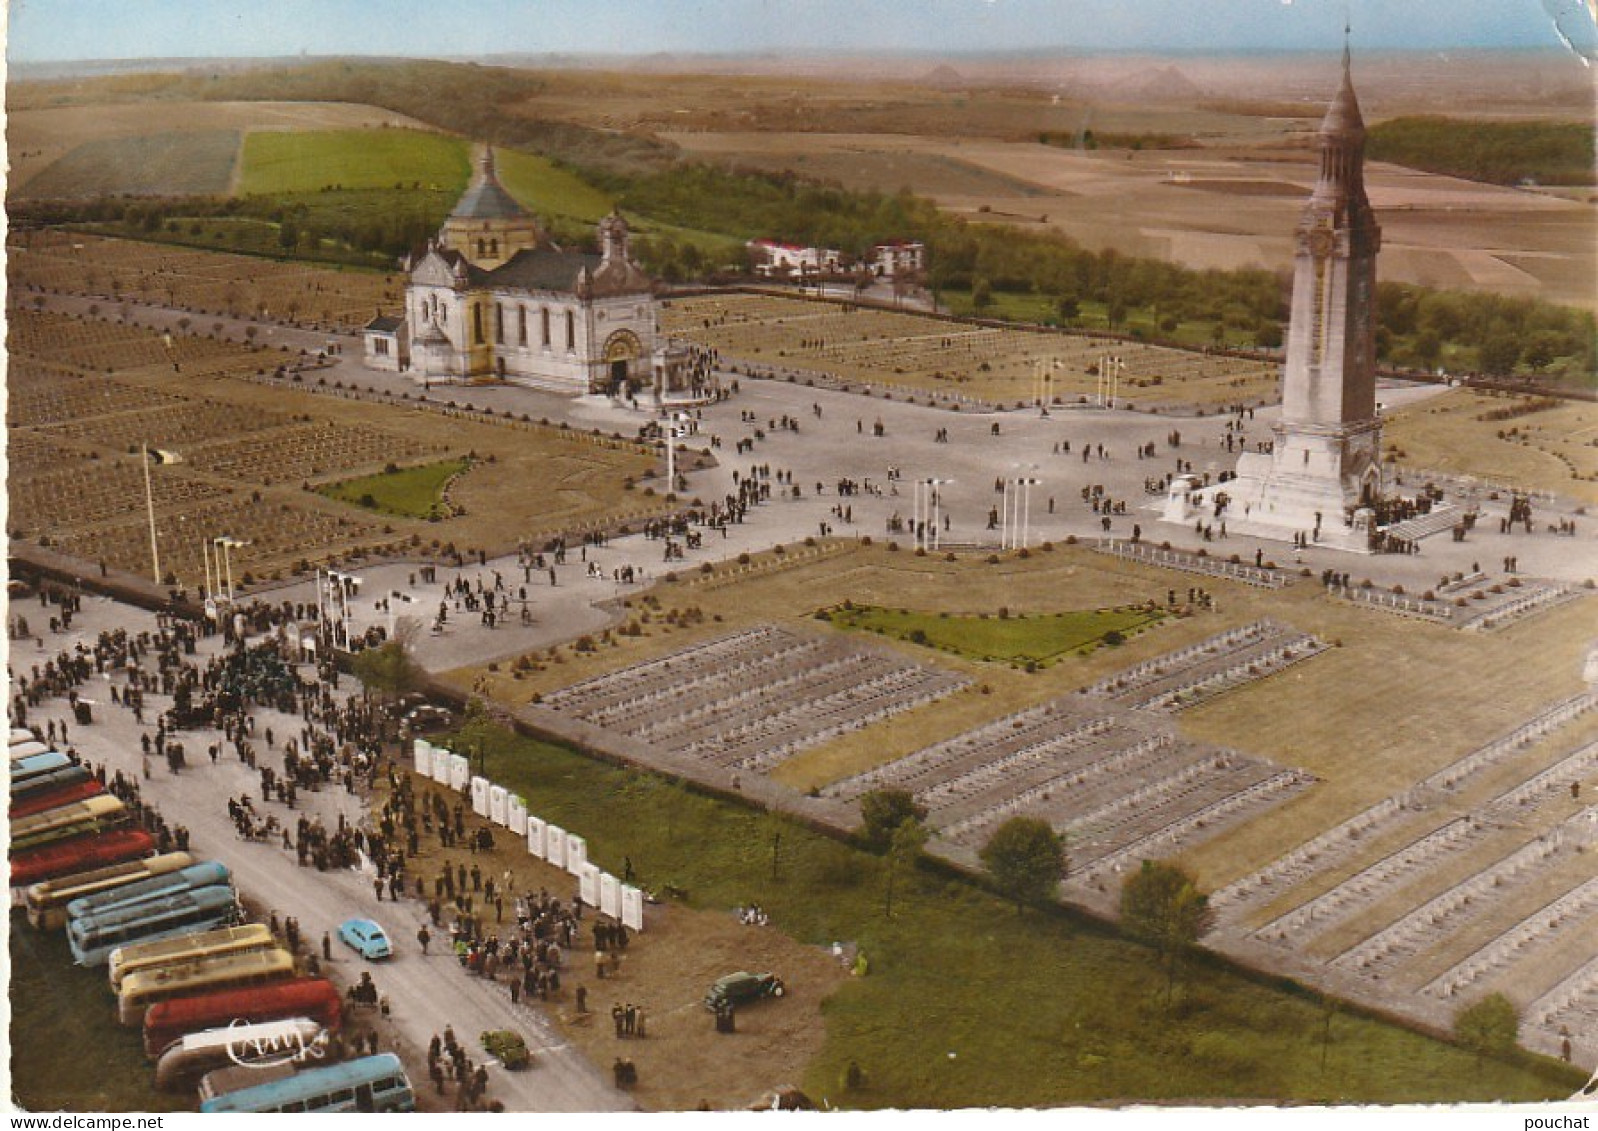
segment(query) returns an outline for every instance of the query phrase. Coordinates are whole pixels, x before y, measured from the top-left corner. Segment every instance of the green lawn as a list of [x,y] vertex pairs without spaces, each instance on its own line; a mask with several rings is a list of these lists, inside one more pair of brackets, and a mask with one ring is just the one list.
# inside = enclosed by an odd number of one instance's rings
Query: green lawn
[[[869,959],[869,971],[822,1003],[828,1041],[816,1063],[794,1066],[796,1081],[811,1097],[849,1108],[1037,1106],[1142,1100],[1345,1102],[1532,1101],[1567,1096],[1582,1080],[1575,1071],[1540,1059],[1531,1067],[1486,1060],[1391,1024],[1338,1013],[1323,1051],[1324,1007],[1311,997],[1210,967],[1197,968],[1167,1013],[1163,979],[1150,952],[1097,927],[1035,912],[1018,919],[1013,908],[966,882],[922,874],[899,886],[893,920],[883,918],[884,861],[784,819],[694,794],[657,776],[597,762],[567,749],[501,734],[488,744],[486,775],[525,797],[530,811],[587,837],[591,859],[612,866],[629,857],[646,888],[682,887],[694,906],[723,909],[758,901],[778,928],[809,944],[855,941]],[[864,1070],[866,1087],[850,1094],[839,1085],[851,1060]]]
[[319,131],[255,131],[246,135],[239,189],[240,195],[269,195],[318,191],[333,184],[346,189],[386,189],[400,185],[443,190],[456,197],[464,190],[471,172],[468,144],[463,140],[425,131],[403,129]]
[[525,207],[542,220],[559,217],[580,221],[590,229],[612,209],[612,200],[608,195],[544,157],[515,150],[496,150],[496,166],[502,185]]
[[962,616],[849,604],[818,614],[836,627],[886,634],[905,641],[956,653],[973,660],[1045,667],[1070,654],[1085,654],[1105,643],[1106,634],[1114,632],[1125,638],[1160,621],[1164,613],[1143,607],[996,616]]
[[368,509],[402,517],[426,519],[436,514],[442,517],[444,508],[442,492],[449,480],[469,467],[470,460],[455,459],[343,481],[318,488],[318,492],[330,498]]

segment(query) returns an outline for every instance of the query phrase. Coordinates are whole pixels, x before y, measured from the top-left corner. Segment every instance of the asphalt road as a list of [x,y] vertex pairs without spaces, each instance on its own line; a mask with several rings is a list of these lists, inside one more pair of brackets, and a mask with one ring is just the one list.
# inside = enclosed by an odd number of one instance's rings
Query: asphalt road
[[[603,1111],[631,1109],[630,1099],[564,1040],[542,1010],[529,1005],[512,1005],[505,987],[466,974],[445,946],[441,930],[424,958],[414,935],[426,916],[421,903],[376,901],[370,873],[302,869],[281,845],[240,840],[227,813],[227,799],[249,793],[258,811],[292,825],[300,811],[320,813],[326,826],[333,827],[340,813],[356,823],[363,817],[363,802],[336,786],[300,795],[296,813],[275,802],[261,805],[258,775],[227,752],[212,766],[204,750],[222,737],[215,731],[186,731],[177,736],[186,748],[188,766],[175,777],[156,759],[145,792],[168,820],[190,828],[193,853],[227,862],[244,897],[264,912],[297,917],[308,945],[316,949],[324,932],[333,932],[331,975],[339,984],[353,984],[367,968],[391,1005],[391,1016],[377,1023],[383,1047],[401,1052],[417,1087],[431,1090],[425,1072],[425,1050],[430,1037],[450,1024],[480,1062],[484,1055],[472,1046],[483,1029],[520,1029],[535,1052],[536,1064],[518,1073],[492,1066],[488,1095],[514,1111]],[[108,684],[79,691],[97,704],[92,726],[70,724],[69,740],[86,759],[132,775],[140,774],[139,734],[154,727],[139,727],[128,710],[110,705]],[[48,636],[44,651],[29,640],[13,644],[11,663],[18,672],[80,642],[91,645],[101,628],[154,629],[154,616],[91,595],[69,633]],[[392,959],[370,964],[337,940],[337,924],[354,916],[372,917],[389,931],[397,952]],[[257,749],[266,726],[283,736],[299,733],[300,721],[271,710],[257,710]],[[70,721],[65,700],[56,700],[30,714],[29,722],[42,728],[47,720]],[[146,719],[153,721],[171,702],[165,696],[146,696]],[[14,611],[42,623],[32,610],[21,604]]]

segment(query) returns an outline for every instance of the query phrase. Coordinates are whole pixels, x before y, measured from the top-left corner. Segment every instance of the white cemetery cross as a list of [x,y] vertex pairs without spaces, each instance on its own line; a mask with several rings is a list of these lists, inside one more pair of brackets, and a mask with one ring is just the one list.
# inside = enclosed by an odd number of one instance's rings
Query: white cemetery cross
[[545,837],[546,852],[545,859],[552,865],[559,868],[565,868],[567,839],[566,831],[558,826],[551,824],[546,826]]
[[472,776],[471,781],[471,804],[473,812],[479,816],[487,816],[489,811],[488,798],[490,783],[487,779],[479,776]]
[[462,791],[466,789],[471,778],[470,765],[468,759],[464,756],[456,754],[450,754],[449,782],[452,788]]
[[581,875],[582,869],[588,865],[585,839],[575,834],[567,833],[566,860],[565,866],[568,872],[574,875]]
[[579,886],[579,897],[582,902],[592,907],[599,907],[599,884],[600,870],[596,865],[586,864],[578,874]]
[[445,748],[436,748],[432,761],[431,776],[436,783],[449,785],[452,777],[452,761],[454,756]]
[[433,748],[426,739],[416,738],[413,743],[414,771],[424,776],[431,776],[433,755]]
[[623,884],[621,888],[621,920],[624,926],[635,931],[643,931],[643,909],[644,903],[642,890],[632,885]]
[[506,824],[510,831],[519,835],[526,835],[528,822],[525,804],[520,797],[513,794],[508,797],[506,805]]
[[616,877],[608,873],[602,872],[599,878],[599,909],[605,914],[619,920],[621,915],[621,904],[620,883]]
[[546,826],[544,821],[529,814],[526,818],[526,835],[529,854],[540,859],[546,858]]
[[508,792],[504,787],[497,785],[491,785],[488,791],[488,814],[491,821],[502,826],[507,825],[507,808]]

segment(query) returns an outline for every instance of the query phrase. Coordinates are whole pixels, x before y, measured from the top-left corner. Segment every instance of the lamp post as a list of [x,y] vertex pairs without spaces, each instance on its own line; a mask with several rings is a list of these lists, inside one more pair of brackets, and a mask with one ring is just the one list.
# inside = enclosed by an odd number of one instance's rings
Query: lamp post
[[162,582],[159,559],[159,554],[153,500],[153,493],[150,474],[150,454],[146,445],[141,444],[141,462],[143,466],[144,482],[152,559],[152,572],[155,585],[160,586]]
[[1104,355],[1100,358],[1096,388],[1099,407],[1113,408],[1118,394],[1118,385],[1120,373],[1124,370],[1124,360],[1118,355]]
[[940,525],[941,486],[952,484],[955,480],[929,477],[915,480],[914,517],[917,534],[917,547],[926,550],[936,550],[941,544]]

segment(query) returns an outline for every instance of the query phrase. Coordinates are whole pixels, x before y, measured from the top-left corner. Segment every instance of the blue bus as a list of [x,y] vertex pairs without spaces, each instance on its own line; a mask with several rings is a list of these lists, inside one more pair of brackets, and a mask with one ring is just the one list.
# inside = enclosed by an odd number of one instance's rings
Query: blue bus
[[414,1092],[397,1055],[384,1053],[328,1067],[307,1070],[291,1076],[209,1098],[200,1103],[200,1113],[227,1112],[261,1113],[274,1112],[409,1112],[415,1110]]
[[10,786],[11,799],[15,801],[41,791],[88,780],[91,775],[86,767],[67,761],[47,771],[36,774],[25,781],[19,782],[13,777]]
[[68,755],[55,751],[46,750],[23,757],[12,759],[10,763],[10,774],[11,792],[16,793],[30,782],[52,772],[65,768],[74,764]]
[[67,928],[68,941],[75,961],[84,967],[106,964],[112,951],[129,944],[155,941],[193,932],[234,925],[243,916],[235,892],[230,885],[214,885],[176,893],[144,902],[111,909],[101,914],[71,919]]
[[94,915],[157,898],[203,887],[230,883],[231,875],[226,865],[218,861],[203,861],[177,870],[103,892],[95,893],[70,901],[66,908],[69,920]]

